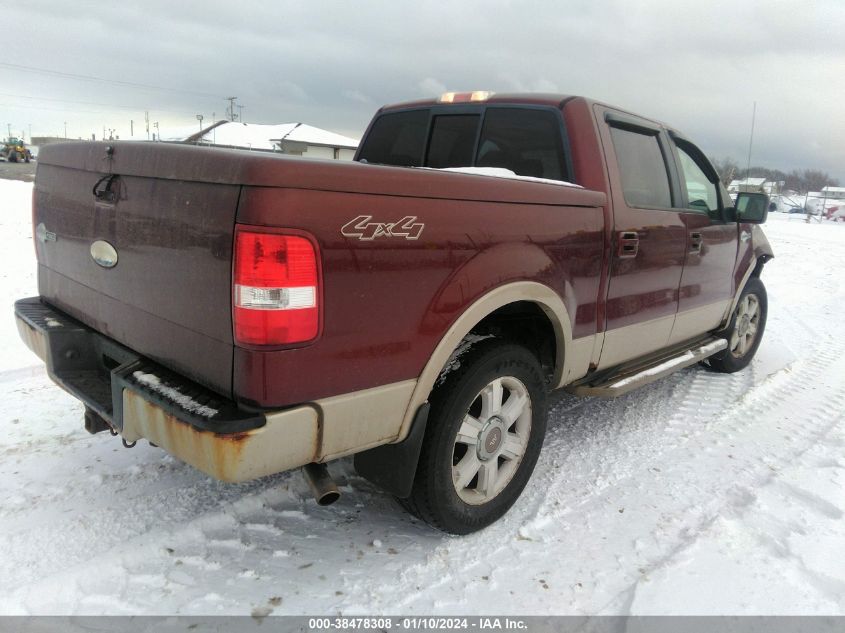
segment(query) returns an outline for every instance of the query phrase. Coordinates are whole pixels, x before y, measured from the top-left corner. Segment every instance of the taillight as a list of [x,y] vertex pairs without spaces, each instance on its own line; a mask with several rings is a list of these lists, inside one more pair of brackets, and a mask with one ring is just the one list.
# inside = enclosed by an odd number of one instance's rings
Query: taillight
[[303,236],[264,232],[250,228],[237,227],[235,237],[233,287],[233,311],[235,342],[254,345],[279,345],[309,341],[318,335],[320,301],[317,255],[313,243]]

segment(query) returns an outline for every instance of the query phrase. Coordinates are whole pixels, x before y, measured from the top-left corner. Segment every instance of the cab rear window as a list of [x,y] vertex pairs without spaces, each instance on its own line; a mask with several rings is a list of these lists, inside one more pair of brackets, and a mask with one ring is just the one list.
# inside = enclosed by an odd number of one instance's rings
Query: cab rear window
[[458,167],[495,167],[510,170],[517,175],[558,180],[568,180],[562,140],[560,116],[552,110],[537,108],[503,107],[488,107],[484,111],[452,114],[443,108],[433,112],[429,109],[412,110],[384,114],[375,121],[362,146],[358,159],[366,162],[399,166],[422,166],[435,168]]
[[385,114],[379,117],[370,129],[360,153],[359,160],[378,164],[415,167],[422,165],[423,151],[425,144],[429,118],[429,110],[413,110],[411,111]]

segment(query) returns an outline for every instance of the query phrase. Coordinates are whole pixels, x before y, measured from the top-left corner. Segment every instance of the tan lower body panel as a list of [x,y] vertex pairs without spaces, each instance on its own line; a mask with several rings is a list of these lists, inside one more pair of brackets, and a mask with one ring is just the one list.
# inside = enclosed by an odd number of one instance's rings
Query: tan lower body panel
[[313,404],[266,414],[266,426],[242,433],[218,434],[198,429],[172,415],[133,391],[126,389],[123,394],[123,437],[127,442],[145,438],[181,460],[218,479],[230,482],[240,482],[299,467],[309,463],[326,461],[393,441],[397,438],[405,411],[416,384],[415,379],[317,401]]
[[402,421],[417,383],[417,380],[408,380],[316,401],[315,405],[321,413],[321,446],[317,461],[327,461],[396,440],[400,432]]
[[571,340],[569,345],[564,351],[566,359],[565,364],[565,370],[557,386],[559,388],[583,377],[588,373],[591,360],[596,339],[596,335],[591,335]]
[[274,414],[264,427],[245,432],[226,435],[203,431],[177,419],[131,390],[125,389],[123,393],[124,421],[123,436],[128,442],[143,438],[161,447],[169,453],[217,479],[229,482],[240,482],[295,468],[314,461],[318,446],[318,414],[314,408],[305,406]]
[[721,301],[668,316],[610,330],[606,332],[598,369],[605,369],[653,353],[662,349],[703,335],[718,328],[722,322],[726,311],[731,306],[731,300]]
[[675,318],[675,314],[606,331],[598,369],[608,368],[648,354],[666,347]]
[[731,303],[730,298],[726,300],[678,313],[676,318],[668,344],[673,345],[689,340],[708,332],[717,329],[722,322],[725,313]]

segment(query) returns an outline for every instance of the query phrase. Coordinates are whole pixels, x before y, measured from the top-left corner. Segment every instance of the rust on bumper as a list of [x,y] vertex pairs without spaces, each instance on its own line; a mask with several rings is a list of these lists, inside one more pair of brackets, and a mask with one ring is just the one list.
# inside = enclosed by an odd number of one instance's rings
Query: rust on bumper
[[220,480],[228,482],[241,482],[299,467],[315,460],[318,446],[318,413],[313,407],[305,406],[275,413],[265,426],[241,433],[221,434],[201,430],[175,417],[131,390],[123,389],[123,438],[129,442],[144,438],[157,445],[179,459]]

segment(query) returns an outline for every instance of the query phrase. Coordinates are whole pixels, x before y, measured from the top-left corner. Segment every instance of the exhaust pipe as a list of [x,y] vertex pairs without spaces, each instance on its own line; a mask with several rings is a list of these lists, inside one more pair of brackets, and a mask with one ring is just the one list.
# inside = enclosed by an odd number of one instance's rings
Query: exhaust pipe
[[329,473],[326,464],[310,463],[302,467],[302,469],[317,503],[322,506],[330,505],[339,499],[340,493],[335,482]]

